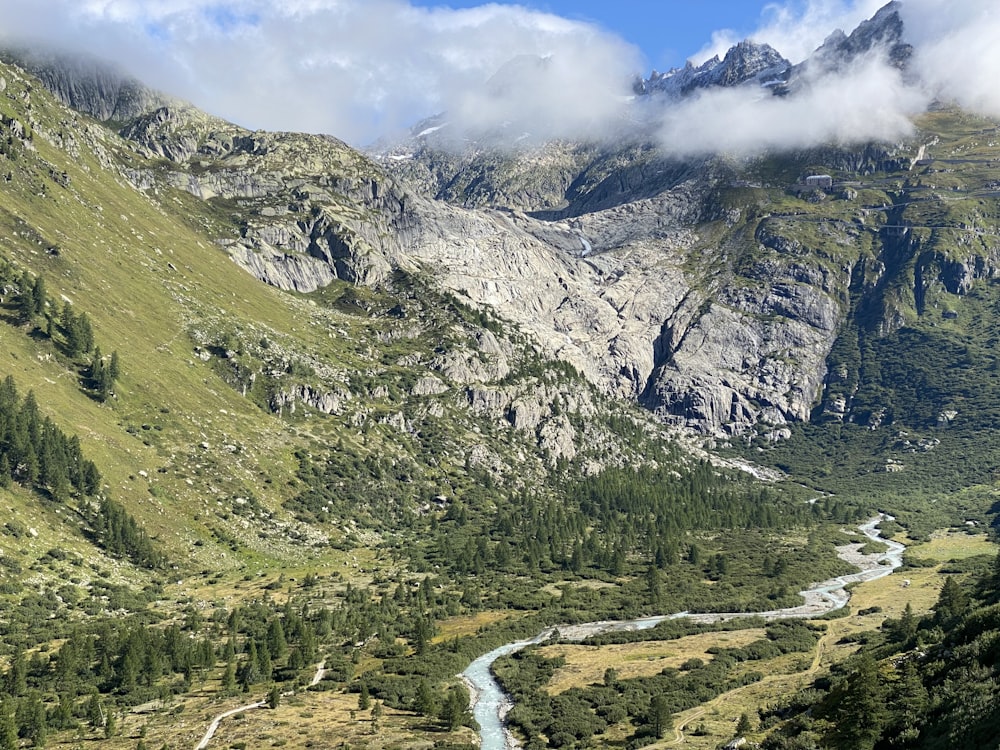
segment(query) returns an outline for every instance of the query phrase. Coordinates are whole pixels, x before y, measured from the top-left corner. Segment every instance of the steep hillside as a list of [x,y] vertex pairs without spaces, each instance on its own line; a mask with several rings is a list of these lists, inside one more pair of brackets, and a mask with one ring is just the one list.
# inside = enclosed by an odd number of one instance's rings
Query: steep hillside
[[[792,601],[801,580],[844,570],[832,554],[832,521],[849,521],[868,509],[851,502],[808,506],[799,487],[767,486],[695,458],[666,439],[663,425],[632,400],[656,354],[645,350],[671,309],[703,302],[676,299],[691,268],[682,248],[705,247],[691,213],[711,198],[716,173],[692,168],[665,195],[609,208],[579,224],[499,210],[471,211],[415,196],[364,157],[331,138],[249,132],[179,104],[141,114],[115,131],[59,103],[22,69],[3,67],[4,180],[0,194],[3,372],[12,376],[4,435],[40,434],[0,446],[0,492],[9,511],[3,530],[0,599],[5,624],[3,710],[24,740],[62,743],[80,735],[124,747],[145,733],[151,743],[196,742],[214,715],[241,702],[239,694],[301,689],[293,704],[272,709],[303,728],[298,745],[333,722],[345,736],[369,736],[369,709],[357,720],[364,694],[386,713],[380,743],[421,742],[448,728],[457,743],[471,739],[454,676],[473,655],[548,623],[655,611],[663,607],[762,608]],[[301,692],[318,675],[317,692]]]
[[918,617],[909,606],[896,618],[887,619],[880,632],[867,634],[858,653],[829,679],[822,679],[764,713],[760,729],[761,747],[773,750],[809,745],[827,748],[976,748],[996,746],[1000,711],[996,696],[996,648],[1000,592],[996,566],[981,558],[966,561],[966,570],[953,566],[930,613]]
[[[514,326],[430,287],[419,267],[394,268],[367,243],[379,240],[373,201],[382,189],[379,174],[359,155],[331,139],[249,133],[203,116],[186,122],[218,128],[199,148],[220,150],[236,164],[252,162],[252,169],[196,164],[180,190],[170,185],[180,174],[149,145],[128,142],[53,102],[16,68],[4,69],[7,177],[3,194],[9,347],[5,369],[81,439],[105,472],[112,494],[151,496],[162,501],[142,513],[167,546],[179,550],[204,541],[206,517],[233,533],[257,520],[245,543],[278,554],[298,535],[307,547],[318,541],[312,532],[297,531],[280,507],[294,492],[295,448],[341,442],[359,458],[376,457],[387,466],[399,463],[419,488],[407,494],[451,497],[463,480],[451,472],[474,465],[495,478],[531,482],[560,460],[593,469],[629,461],[630,451],[606,424],[624,419],[656,440],[657,430],[641,413],[610,403],[569,368],[540,359],[531,340]],[[307,297],[263,285],[232,262],[258,256],[247,247],[260,236],[295,234],[311,252],[344,250],[344,277],[371,282],[373,289],[346,284],[329,275],[322,278],[323,290]],[[69,308],[90,320],[96,345],[121,354],[121,375],[107,401],[80,397],[90,352],[71,351],[61,321]],[[47,298],[30,321],[16,316],[22,273],[43,280]],[[269,206],[269,185],[293,183],[301,202],[280,213]],[[384,200],[398,206],[405,196],[389,183]],[[328,256],[307,267],[336,269]],[[297,278],[283,266],[272,282]],[[154,115],[159,126],[171,121],[169,109]],[[302,291],[316,292],[319,283],[301,281]],[[373,259],[369,275],[362,273],[365,256]],[[143,120],[127,128],[137,139]]]

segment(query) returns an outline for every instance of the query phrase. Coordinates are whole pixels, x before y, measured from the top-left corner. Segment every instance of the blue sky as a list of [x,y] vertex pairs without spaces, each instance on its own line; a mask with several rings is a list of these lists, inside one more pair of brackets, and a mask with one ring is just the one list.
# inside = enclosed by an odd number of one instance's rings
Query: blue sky
[[[697,53],[711,43],[713,33],[725,29],[732,30],[737,38],[744,38],[758,28],[765,16],[765,6],[775,4],[772,0],[524,0],[520,2],[499,2],[503,5],[516,5],[561,16],[568,19],[593,23],[620,36],[641,49],[648,67],[662,71],[682,66],[687,58]],[[483,0],[411,0],[413,5],[423,7],[471,8],[485,4]],[[804,2],[792,3],[784,2],[784,6],[804,5]]]

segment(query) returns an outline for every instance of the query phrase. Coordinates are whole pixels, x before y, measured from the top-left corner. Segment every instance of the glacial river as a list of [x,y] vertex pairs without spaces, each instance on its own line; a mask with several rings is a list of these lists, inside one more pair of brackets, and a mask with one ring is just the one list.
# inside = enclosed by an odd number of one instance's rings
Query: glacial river
[[887,516],[879,516],[860,526],[860,530],[867,538],[884,543],[890,548],[886,552],[863,556],[858,551],[862,544],[849,544],[838,548],[838,556],[859,567],[859,571],[816,584],[800,593],[805,603],[796,607],[760,612],[718,613],[693,614],[685,612],[628,620],[596,622],[547,628],[532,638],[506,644],[478,658],[461,674],[472,689],[472,711],[481,728],[481,750],[512,750],[515,745],[504,723],[504,717],[513,705],[492,674],[492,665],[499,658],[548,640],[557,629],[562,640],[580,641],[604,632],[649,629],[666,620],[683,618],[702,623],[714,623],[738,618],[756,616],[770,620],[815,617],[847,605],[850,595],[845,588],[848,584],[874,580],[888,575],[901,565],[904,545],[879,537],[876,527]]

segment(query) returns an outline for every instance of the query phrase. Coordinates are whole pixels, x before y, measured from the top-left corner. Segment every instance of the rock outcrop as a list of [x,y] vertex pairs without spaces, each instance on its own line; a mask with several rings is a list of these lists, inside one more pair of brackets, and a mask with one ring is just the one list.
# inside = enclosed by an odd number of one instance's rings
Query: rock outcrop
[[157,108],[178,103],[176,99],[150,89],[133,77],[103,60],[83,55],[40,50],[35,48],[12,47],[0,50],[0,60],[18,65],[37,78],[59,99],[68,106],[103,122],[126,123]]
[[722,60],[716,56],[698,66],[689,62],[682,68],[673,69],[664,73],[653,72],[649,79],[638,82],[635,86],[636,93],[643,95],[664,95],[676,98],[688,95],[699,90],[715,87],[732,87],[750,84],[761,86],[771,86],[785,82],[793,65],[769,45],[756,43],[751,40],[744,40],[730,49]]

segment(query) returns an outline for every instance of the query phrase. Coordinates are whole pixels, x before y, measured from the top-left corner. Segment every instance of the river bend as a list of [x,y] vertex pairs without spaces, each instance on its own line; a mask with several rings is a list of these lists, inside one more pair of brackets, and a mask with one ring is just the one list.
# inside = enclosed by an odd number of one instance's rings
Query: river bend
[[532,638],[506,644],[474,660],[461,675],[472,691],[471,709],[481,729],[481,750],[513,750],[516,744],[504,725],[504,717],[513,705],[493,676],[492,665],[497,659],[550,639],[557,629],[562,640],[581,641],[605,632],[649,629],[668,619],[686,618],[696,622],[709,624],[744,617],[762,617],[768,620],[815,617],[847,605],[850,595],[845,588],[848,584],[873,580],[886,576],[902,565],[903,545],[880,537],[876,528],[881,521],[891,517],[881,515],[860,526],[860,531],[868,538],[888,545],[888,551],[867,555],[859,554],[863,543],[848,544],[837,548],[839,557],[859,567],[858,572],[837,577],[814,585],[800,592],[805,602],[799,606],[761,612],[705,613],[695,614],[684,612],[628,620],[595,622],[547,628]]

